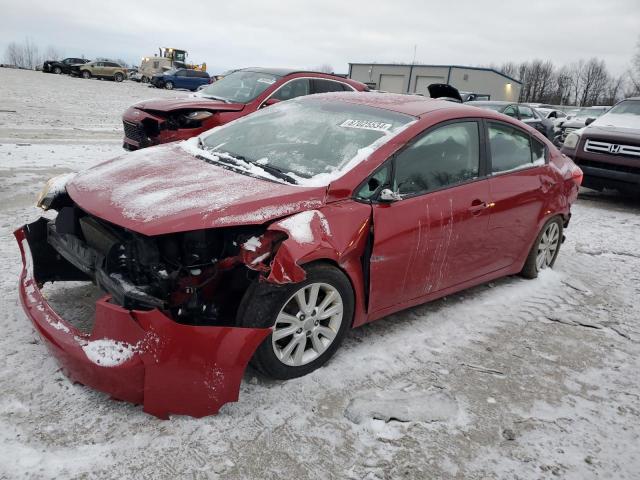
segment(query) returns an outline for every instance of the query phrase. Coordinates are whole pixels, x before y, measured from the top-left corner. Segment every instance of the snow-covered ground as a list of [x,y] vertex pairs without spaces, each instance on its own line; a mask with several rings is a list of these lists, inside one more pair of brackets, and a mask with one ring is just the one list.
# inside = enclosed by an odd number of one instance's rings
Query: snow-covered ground
[[[80,169],[120,153],[119,114],[129,103],[165,92],[130,83],[119,84],[0,69],[0,111],[0,128],[0,310],[3,314],[0,333],[0,478],[210,478],[484,479],[597,478],[638,479],[640,472],[640,203],[586,191],[579,200],[555,269],[532,281],[510,277],[403,312],[351,332],[333,361],[305,378],[284,382],[268,381],[251,370],[246,373],[239,403],[224,406],[219,415],[198,420],[179,416],[163,422],[142,412],[141,407],[115,401],[88,388],[67,381],[20,309],[16,291],[20,255],[10,232],[37,215],[32,203],[43,182],[53,175]],[[58,308],[79,318],[89,313],[95,290],[78,283],[69,289],[49,288],[49,298]]]

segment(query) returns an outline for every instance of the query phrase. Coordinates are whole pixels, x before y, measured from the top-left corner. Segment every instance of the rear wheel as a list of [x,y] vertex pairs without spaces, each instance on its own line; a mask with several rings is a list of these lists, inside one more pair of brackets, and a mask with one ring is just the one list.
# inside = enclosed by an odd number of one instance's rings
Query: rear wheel
[[343,272],[333,266],[322,264],[315,264],[307,268],[307,277],[304,282],[285,285],[278,285],[256,281],[246,292],[238,312],[238,324],[244,327],[273,328],[272,333],[258,348],[251,362],[253,366],[266,375],[278,379],[288,379],[305,375],[320,367],[335,353],[352,322],[354,306],[353,290],[349,281]]
[[92,75],[90,74],[92,73],[87,70],[83,70],[81,73],[83,78],[88,79],[90,79]]
[[58,66],[56,66],[55,68],[54,66],[53,73],[57,74],[61,74],[62,73],[62,69]]
[[552,268],[558,255],[562,241],[563,225],[560,217],[555,217],[546,222],[536,239],[522,270],[521,275],[526,278],[536,278],[541,270],[548,268]]
[[169,90],[171,90],[175,87],[174,86],[173,82],[169,81],[168,80],[165,84],[165,88]]

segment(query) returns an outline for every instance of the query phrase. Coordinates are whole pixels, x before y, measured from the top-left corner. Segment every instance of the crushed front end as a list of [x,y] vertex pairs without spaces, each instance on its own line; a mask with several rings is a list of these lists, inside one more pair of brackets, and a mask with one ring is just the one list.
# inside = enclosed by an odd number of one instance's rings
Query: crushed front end
[[[109,223],[85,212],[72,202],[67,195],[58,195],[55,207],[59,214],[53,220],[42,218],[17,230],[15,234],[21,250],[24,265],[20,278],[20,296],[25,311],[67,375],[73,380],[109,394],[115,398],[144,405],[145,412],[164,418],[171,414],[183,414],[198,417],[216,413],[223,404],[237,400],[243,373],[255,350],[271,331],[267,328],[242,328],[235,325],[236,311],[246,289],[266,267],[263,262],[280,240],[277,233],[271,233],[271,240],[260,249],[254,248],[249,240],[259,234],[254,227],[238,227],[186,232],[149,237]],[[96,304],[95,321],[91,332],[81,331],[54,311],[40,291],[45,282],[91,280],[106,293]]]

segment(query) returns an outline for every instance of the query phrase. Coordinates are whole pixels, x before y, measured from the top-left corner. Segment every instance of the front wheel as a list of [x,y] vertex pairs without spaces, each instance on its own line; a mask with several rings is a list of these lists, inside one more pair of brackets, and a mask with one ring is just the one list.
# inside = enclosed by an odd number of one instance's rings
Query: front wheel
[[116,73],[114,76],[114,81],[117,82],[122,82],[124,78],[123,74],[121,73]]
[[354,307],[354,299],[352,287],[345,274],[333,266],[322,264],[316,264],[306,268],[307,276],[305,281],[296,284],[278,285],[257,281],[246,291],[238,313],[238,324],[244,327],[272,328],[272,333],[258,348],[251,362],[253,366],[266,375],[278,379],[290,379],[308,374],[328,361],[338,348],[352,322]]
[[524,266],[520,274],[526,278],[536,278],[541,270],[548,268],[552,268],[557,258],[562,241],[563,229],[563,224],[560,217],[554,217],[546,222],[537,237],[528,256]]
[[175,87],[174,86],[173,82],[169,81],[168,80],[165,84],[165,88],[169,90],[171,90]]
[[91,74],[88,70],[83,70],[82,73],[82,77],[85,79],[90,79],[92,75]]
[[61,74],[62,73],[62,69],[58,66],[56,66],[53,71],[53,73],[57,74]]
[[141,76],[143,77],[139,80],[143,83],[149,83],[149,78],[146,76]]

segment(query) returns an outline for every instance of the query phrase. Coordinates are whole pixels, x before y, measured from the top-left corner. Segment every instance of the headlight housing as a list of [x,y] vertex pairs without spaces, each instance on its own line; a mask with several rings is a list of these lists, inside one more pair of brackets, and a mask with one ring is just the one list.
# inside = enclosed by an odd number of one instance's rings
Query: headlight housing
[[563,146],[567,148],[574,149],[575,149],[580,139],[580,135],[577,134],[572,132],[573,133],[569,133],[565,139]]
[[67,173],[52,178],[47,181],[37,198],[36,202],[36,206],[46,211],[51,208],[57,197],[66,193],[66,185],[77,173]]

